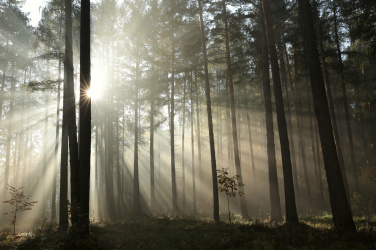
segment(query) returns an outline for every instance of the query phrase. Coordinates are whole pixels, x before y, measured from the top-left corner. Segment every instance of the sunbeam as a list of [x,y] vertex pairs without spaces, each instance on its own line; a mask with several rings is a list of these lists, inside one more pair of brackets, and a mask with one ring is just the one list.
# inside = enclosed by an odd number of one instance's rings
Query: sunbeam
[[[207,221],[221,221],[213,231],[219,238],[216,247],[193,245],[184,241],[179,245],[169,245],[167,249],[210,249],[255,248],[264,241],[257,238],[241,246],[257,228],[247,229],[250,224],[265,224],[265,233],[276,235],[285,229],[284,221],[295,231],[304,231],[310,237],[317,232],[298,223],[327,223],[325,238],[337,229],[355,233],[354,217],[373,218],[376,207],[375,98],[375,31],[369,20],[375,20],[376,12],[368,1],[320,1],[319,7],[309,0],[288,1],[274,0],[269,13],[267,0],[256,1],[177,1],[157,0],[27,1],[0,1],[0,154],[0,215],[0,239],[0,249],[7,240],[6,229],[16,224],[15,244],[18,233],[33,230],[42,248],[47,248],[45,230],[66,234],[69,239],[86,234],[93,237],[107,225],[153,218],[168,228],[177,221],[187,223],[191,220],[202,224],[178,226],[188,238],[204,229]],[[10,225],[12,212],[10,187],[23,188],[24,196],[36,202],[33,208],[17,211],[17,223]],[[301,2],[312,4],[314,28],[301,30],[308,18],[300,19]],[[309,246],[289,241],[290,248],[326,248],[322,245]],[[151,249],[166,246],[144,245],[135,241],[130,247]],[[265,248],[285,248],[274,237]],[[108,248],[121,248],[133,238],[126,234],[123,242]],[[79,78],[84,76],[90,80],[82,90]],[[70,248],[64,243],[53,243],[50,248]],[[319,44],[313,49],[306,48],[312,39]],[[89,223],[105,226],[88,228]],[[85,222],[85,233],[79,230]],[[354,20],[359,20],[364,27],[357,25]]]

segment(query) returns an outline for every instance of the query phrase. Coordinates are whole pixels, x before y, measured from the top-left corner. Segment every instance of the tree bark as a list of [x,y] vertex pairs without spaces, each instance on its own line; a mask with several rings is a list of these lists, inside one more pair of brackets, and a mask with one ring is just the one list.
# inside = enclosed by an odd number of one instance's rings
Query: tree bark
[[[196,112],[196,118],[197,128],[196,126],[197,131],[196,136],[197,134],[198,155],[198,185],[199,185],[198,189],[202,188],[203,185],[201,184],[203,183],[202,176],[202,161],[201,142],[201,137],[200,118],[200,108],[198,94],[199,96],[199,90],[197,78],[197,70],[195,70],[195,81],[194,79],[195,87],[195,92]],[[202,196],[200,192],[199,191],[198,198],[199,202],[202,201]]]
[[[59,232],[66,232],[68,228],[68,206],[67,202],[68,196],[68,126],[67,122],[68,118],[67,85],[67,81],[68,69],[65,65],[64,70],[64,76],[63,99],[63,112],[62,125],[61,148],[60,176],[60,190],[59,221]],[[71,0],[65,0],[65,17],[66,23],[71,21]]]
[[134,121],[135,129],[134,134],[135,132],[134,139],[134,165],[133,186],[133,211],[136,215],[140,215],[141,213],[141,202],[139,184],[139,173],[138,160],[139,162],[138,155],[138,145],[139,133],[138,120],[139,100],[138,96],[139,84],[139,64],[138,45],[136,45],[137,47],[137,51],[136,70],[135,75],[136,73],[135,90],[135,105],[134,110],[135,116]]
[[88,235],[89,233],[89,208],[90,186],[90,166],[91,144],[91,98],[87,95],[87,91],[90,89],[91,79],[91,60],[90,49],[91,45],[90,36],[90,0],[81,0],[81,16],[80,61],[80,100],[79,105],[80,109],[79,130],[79,174],[80,182],[79,180],[80,194],[80,227],[83,234]]
[[191,122],[191,160],[192,180],[192,205],[193,213],[197,212],[196,211],[196,185],[195,166],[194,147],[194,111],[193,88],[193,84],[192,73],[191,71],[190,78],[190,96],[191,110],[190,114]]
[[71,192],[71,218],[72,226],[77,226],[78,222],[79,196],[79,166],[78,149],[77,136],[76,113],[76,106],[74,90],[73,61],[72,38],[72,30],[71,11],[72,1],[66,0],[66,15],[70,15],[66,20],[66,44],[65,53],[66,87],[67,120],[68,131],[70,159],[70,170]]
[[218,193],[217,172],[215,152],[214,134],[213,130],[212,113],[211,107],[210,90],[209,80],[208,63],[206,45],[206,40],[204,27],[203,20],[201,0],[198,0],[200,21],[201,33],[202,47],[204,63],[205,79],[205,91],[207,108],[208,120],[209,140],[210,144],[211,166],[212,173],[213,197],[213,216],[215,222],[219,222],[219,204]]
[[[150,153],[150,186],[151,206],[151,211],[155,210],[155,174],[154,153],[154,123],[155,103],[155,83],[151,83],[151,93],[150,114],[150,149],[149,147]],[[153,71],[154,73],[154,68]]]
[[[291,141],[290,139],[291,145],[292,164],[293,174],[294,188],[296,196],[296,200],[300,201],[300,194],[299,196],[300,191],[299,186],[297,171],[297,167],[295,155],[295,148],[293,136],[293,130],[291,127]],[[291,71],[288,54],[287,55],[286,43],[284,43],[284,48],[286,59],[287,68],[291,90],[292,97],[296,116],[297,123],[298,125],[300,121],[300,117],[297,114],[297,105],[296,96],[294,88],[294,82],[292,78]],[[289,99],[288,96],[288,90],[287,83],[285,86],[286,98]],[[297,74],[296,70],[295,71]]]
[[182,105],[183,111],[183,115],[182,120],[183,118],[182,125],[182,197],[183,209],[185,212],[186,208],[186,193],[185,185],[186,187],[185,178],[185,115],[186,91],[186,78],[187,80],[186,73],[185,72],[183,84],[184,85],[183,90],[183,101]]
[[175,47],[173,39],[171,42],[172,49],[171,60],[171,100],[170,98],[171,104],[170,127],[171,159],[171,171],[172,199],[172,208],[174,213],[178,213],[177,196],[176,174],[175,161],[175,131],[174,127],[175,107],[175,99],[174,101],[175,95]]

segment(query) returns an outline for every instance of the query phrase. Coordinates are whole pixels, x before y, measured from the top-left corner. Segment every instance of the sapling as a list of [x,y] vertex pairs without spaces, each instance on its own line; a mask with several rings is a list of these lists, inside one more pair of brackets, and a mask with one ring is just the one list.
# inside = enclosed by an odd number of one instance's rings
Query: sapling
[[17,219],[17,215],[18,213],[23,211],[32,210],[32,206],[38,202],[39,201],[34,201],[30,202],[29,199],[32,196],[27,196],[22,192],[23,187],[18,188],[18,189],[12,186],[8,185],[8,189],[11,195],[11,199],[6,201],[3,201],[4,204],[8,204],[14,207],[12,211],[8,213],[4,213],[3,215],[12,214],[11,218],[10,219],[11,223],[13,226],[13,233],[15,234],[16,223]]
[[231,220],[230,201],[230,197],[236,197],[236,195],[240,195],[239,196],[243,195],[242,191],[238,190],[238,188],[244,186],[244,184],[238,181],[240,179],[239,175],[235,175],[231,177],[228,176],[228,170],[227,168],[223,168],[219,170],[217,170],[218,176],[217,175],[219,187],[219,191],[225,193],[227,198],[228,212],[228,216],[230,225],[232,225]]

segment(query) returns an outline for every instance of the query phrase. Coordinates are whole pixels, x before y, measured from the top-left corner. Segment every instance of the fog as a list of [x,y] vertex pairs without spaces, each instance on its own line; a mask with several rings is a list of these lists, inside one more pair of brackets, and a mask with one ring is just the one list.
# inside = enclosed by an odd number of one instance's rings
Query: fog
[[[163,1],[157,1],[155,6],[149,1],[103,1],[92,4],[91,85],[90,95],[92,103],[90,200],[90,221],[116,220],[137,213],[149,215],[173,215],[213,218],[213,195],[208,123],[200,47],[199,29],[197,15],[183,12],[183,6],[172,16],[180,22],[169,25],[165,24],[168,17]],[[19,212],[17,216],[17,232],[40,226],[46,221],[59,221],[61,145],[64,86],[64,1],[48,1],[42,12],[42,19],[37,27],[31,27],[16,4],[8,13],[14,21],[2,24],[0,40],[1,48],[0,161],[0,201],[10,200],[9,187],[23,188],[24,195],[30,196],[29,201],[39,201],[28,211]],[[239,151],[247,211],[251,220],[270,220],[270,198],[265,116],[260,67],[258,60],[245,50],[232,57],[234,65],[235,101]],[[297,211],[299,216],[313,216],[331,213],[327,182],[315,117],[311,90],[307,86],[308,76],[300,71],[305,67],[298,64],[291,74],[296,78],[295,89],[298,106],[294,106],[291,96],[285,108],[289,105],[288,124]],[[230,177],[236,175],[234,157],[230,108],[223,45],[217,45],[216,34],[208,31],[209,63],[213,125],[217,170],[227,168]],[[368,162],[374,159],[372,146],[363,147],[362,134],[354,115],[352,121],[357,166],[351,166],[351,157],[339,84],[332,89],[337,118],[350,197],[360,193],[371,200],[376,197],[368,191],[374,185],[367,176]],[[76,107],[78,111],[79,89],[79,31],[78,6],[75,2],[73,12],[73,43]],[[285,214],[285,197],[280,142],[275,111],[273,117],[274,136],[277,164],[278,183],[282,213]],[[171,154],[171,141],[174,141],[174,156],[178,210],[173,209]],[[134,211],[135,154],[137,158],[141,211]],[[237,218],[241,218],[240,197],[229,197],[231,213]],[[221,220],[226,220],[228,211],[226,194],[219,192],[219,205]],[[0,216],[0,227],[10,226],[9,214]],[[174,128],[171,127],[172,85],[174,85]],[[13,207],[1,202],[1,213],[11,212]],[[233,49],[244,49],[245,42],[233,41]],[[354,213],[364,214],[351,197]],[[151,132],[154,138],[152,146],[154,167],[151,171]],[[209,14],[204,17],[213,22],[207,28],[214,29],[215,19]],[[352,167],[358,167],[358,176],[353,176]],[[355,106],[350,106],[350,112],[356,113]],[[290,96],[293,89],[287,80]],[[356,190],[359,179],[361,190]],[[154,124],[151,130],[151,116]],[[288,50],[292,58],[294,52]],[[171,138],[171,128],[175,133]],[[187,8],[193,4],[188,1]]]

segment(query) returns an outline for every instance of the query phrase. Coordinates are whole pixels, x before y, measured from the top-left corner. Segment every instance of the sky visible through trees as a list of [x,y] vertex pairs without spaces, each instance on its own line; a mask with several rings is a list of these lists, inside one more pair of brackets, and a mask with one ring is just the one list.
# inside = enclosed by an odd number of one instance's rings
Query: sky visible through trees
[[[72,25],[69,29],[64,0],[24,1],[0,0],[0,201],[8,201],[7,185],[22,189],[37,202],[32,210],[22,213],[17,220],[17,229],[37,218],[59,221],[61,217],[61,193],[71,202],[75,189],[82,176],[76,178],[71,169],[74,149],[73,136],[78,146],[84,145],[79,136],[91,134],[90,161],[89,217],[92,221],[119,218],[132,214],[157,214],[202,215],[218,220],[228,215],[227,196],[220,191],[216,201],[216,170],[227,169],[230,177],[237,175],[241,183],[238,189],[244,194],[229,199],[231,212],[245,219],[267,218],[276,221],[285,220],[296,223],[300,216],[333,213],[335,227],[351,231],[351,216],[371,216],[375,210],[376,156],[375,148],[376,68],[376,10],[372,0],[301,0],[297,1],[281,0],[267,1],[235,1],[153,0],[127,1],[103,0],[91,1],[91,21],[90,44],[80,43],[81,1],[72,1]],[[91,128],[80,132],[79,125],[85,114],[80,103],[80,56],[89,46],[91,55],[91,88],[86,92],[91,102]],[[73,49],[73,83],[69,79],[68,44]],[[9,223],[4,215],[0,220],[0,227]],[[7,206],[1,203],[0,213],[7,212]],[[307,37],[316,41],[313,45],[307,42]],[[313,78],[319,73],[321,79]]]

